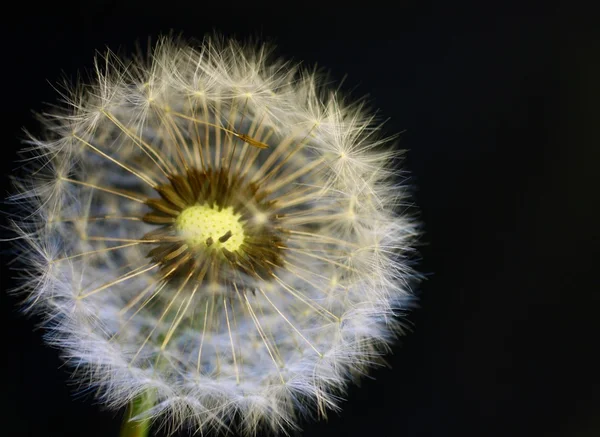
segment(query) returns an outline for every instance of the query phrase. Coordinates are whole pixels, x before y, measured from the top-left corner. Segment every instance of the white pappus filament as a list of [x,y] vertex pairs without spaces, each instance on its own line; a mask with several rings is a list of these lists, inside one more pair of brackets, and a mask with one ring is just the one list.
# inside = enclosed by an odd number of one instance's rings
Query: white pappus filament
[[273,58],[265,46],[247,46],[213,37],[195,46],[169,38],[160,39],[149,56],[126,61],[110,53],[96,60],[94,81],[63,94],[67,106],[44,115],[45,134],[29,140],[30,158],[14,199],[24,212],[14,225],[20,236],[23,286],[28,308],[45,316],[48,342],[61,348],[79,380],[94,387],[103,402],[116,409],[151,391],[155,403],[145,414],[175,430],[184,426],[196,430],[220,429],[255,434],[261,426],[283,431],[296,428],[301,417],[336,409],[347,384],[377,364],[402,325],[395,312],[410,306],[410,282],[415,276],[407,260],[416,232],[415,222],[399,210],[405,200],[405,188],[398,183],[397,153],[361,103],[348,103],[322,85],[319,75]]

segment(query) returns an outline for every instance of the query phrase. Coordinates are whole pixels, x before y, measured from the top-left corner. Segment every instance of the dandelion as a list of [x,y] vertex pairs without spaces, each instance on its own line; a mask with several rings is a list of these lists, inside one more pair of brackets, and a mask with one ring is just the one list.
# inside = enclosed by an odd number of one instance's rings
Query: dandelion
[[391,148],[362,102],[348,103],[323,85],[318,74],[273,58],[266,46],[249,46],[209,37],[196,47],[163,37],[148,56],[125,61],[110,52],[96,59],[94,80],[62,94],[66,105],[42,116],[46,131],[42,139],[30,136],[25,177],[17,182],[18,192],[13,198],[23,211],[15,225],[20,237],[22,287],[28,308],[44,315],[49,343],[60,347],[79,381],[93,388],[104,404],[116,408],[137,404],[132,420],[153,420],[173,431],[185,426],[200,432],[211,429],[255,434],[260,427],[286,431],[297,428],[301,418],[337,409],[346,386],[379,362],[402,325],[395,312],[409,307],[412,272],[406,259],[416,231],[412,220],[398,211],[406,196],[394,165],[399,152]]

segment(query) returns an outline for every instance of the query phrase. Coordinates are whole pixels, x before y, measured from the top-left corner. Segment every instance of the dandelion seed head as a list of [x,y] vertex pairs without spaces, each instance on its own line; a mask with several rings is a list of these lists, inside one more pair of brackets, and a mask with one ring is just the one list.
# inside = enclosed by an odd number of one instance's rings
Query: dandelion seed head
[[239,431],[254,435],[262,427],[285,431],[299,426],[300,418],[338,409],[347,384],[378,364],[403,326],[396,313],[409,308],[414,274],[408,261],[417,229],[413,220],[401,211],[406,191],[393,164],[398,156],[362,103],[350,103],[321,84],[319,75],[275,58],[266,46],[247,46],[213,37],[195,46],[163,37],[147,58],[121,59],[111,53],[96,59],[94,80],[62,95],[67,107],[42,116],[46,130],[39,138],[29,137],[27,152],[33,155],[12,199],[25,211],[15,223],[24,270],[21,290],[27,295],[27,307],[45,316],[48,342],[60,348],[79,380],[95,388],[102,401],[113,408],[123,407],[144,393],[152,392],[157,402],[143,414],[172,429]]

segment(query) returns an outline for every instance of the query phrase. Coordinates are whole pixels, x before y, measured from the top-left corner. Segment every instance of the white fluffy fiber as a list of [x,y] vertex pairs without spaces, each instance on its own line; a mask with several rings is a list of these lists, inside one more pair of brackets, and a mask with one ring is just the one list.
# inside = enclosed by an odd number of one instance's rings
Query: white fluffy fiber
[[[264,46],[245,46],[211,37],[195,47],[164,37],[148,58],[125,61],[110,53],[97,59],[94,80],[62,95],[67,105],[43,116],[47,132],[29,141],[29,160],[14,199],[22,209],[15,226],[20,235],[23,286],[29,308],[44,315],[50,343],[61,348],[79,380],[91,386],[105,404],[118,409],[144,393],[153,393],[156,403],[146,414],[171,428],[236,430],[253,434],[263,425],[278,431],[296,428],[301,417],[337,408],[347,383],[378,362],[402,325],[395,312],[407,308],[412,300],[409,288],[414,274],[406,261],[415,235],[415,224],[399,211],[405,201],[405,188],[399,185],[398,154],[378,132],[378,127],[361,103],[351,104],[319,83],[319,74],[273,59]],[[148,245],[138,244],[107,250],[136,240],[155,227],[135,220],[94,220],[99,216],[141,216],[148,210],[144,204],[97,187],[154,197],[149,181],[166,181],[133,138],[143,139],[173,166],[178,158],[163,124],[174,112],[194,117],[209,114],[211,122],[233,125],[270,145],[268,150],[257,152],[241,143],[234,161],[242,171],[241,151],[258,156],[246,171],[260,180],[260,168],[274,152],[281,168],[266,183],[286,214],[279,224],[291,232],[284,253],[285,266],[275,270],[275,279],[252,284],[255,292],[238,293],[224,312],[223,302],[214,304],[210,332],[202,334],[211,294],[203,283],[192,300],[189,287],[178,294],[169,283],[157,284],[157,268],[146,269]],[[215,162],[217,134],[225,145],[227,134],[202,125],[200,135],[211,135],[208,159]],[[189,121],[178,120],[188,151],[194,149]],[[145,289],[150,289],[139,302],[156,295],[148,305],[125,307]],[[165,348],[163,342],[180,313],[183,318]],[[98,292],[98,288],[130,272],[138,273]],[[143,169],[142,179],[124,167]],[[293,151],[286,163],[281,159]],[[231,317],[230,331],[225,317]]]

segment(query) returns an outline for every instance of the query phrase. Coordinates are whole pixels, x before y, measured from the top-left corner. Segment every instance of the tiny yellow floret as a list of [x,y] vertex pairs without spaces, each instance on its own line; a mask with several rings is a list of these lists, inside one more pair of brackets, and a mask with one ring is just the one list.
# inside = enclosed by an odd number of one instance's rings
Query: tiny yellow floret
[[244,240],[245,236],[243,224],[240,221],[241,215],[234,213],[233,207],[222,208],[220,212],[217,208],[212,208],[207,204],[191,206],[183,210],[176,219],[176,226],[178,230],[186,239],[188,244],[193,247],[198,247],[225,248],[232,252],[238,250]]

